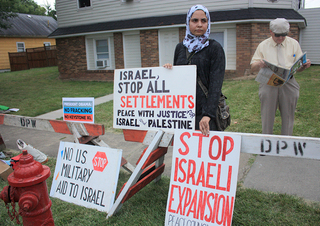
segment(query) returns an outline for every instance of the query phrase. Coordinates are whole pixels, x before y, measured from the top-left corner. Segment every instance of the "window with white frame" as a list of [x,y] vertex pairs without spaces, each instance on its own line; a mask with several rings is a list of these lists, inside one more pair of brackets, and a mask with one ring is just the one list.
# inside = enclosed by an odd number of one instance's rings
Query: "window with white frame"
[[90,35],[86,36],[86,49],[87,69],[90,70],[107,70],[114,69],[115,62],[114,49],[113,35],[111,34],[99,34],[95,35]]
[[49,42],[44,42],[44,46],[51,46],[51,43]]
[[108,39],[100,39],[102,40],[97,40],[95,41],[96,49],[96,57],[97,61],[96,62],[96,66],[102,68],[110,66],[110,57],[109,44]]
[[213,39],[220,43],[220,44],[224,49],[224,32],[212,32],[211,34],[210,32],[209,38],[212,39]]
[[17,52],[25,52],[25,46],[24,42],[17,42],[16,44],[17,48]]
[[78,4],[79,8],[91,7],[91,0],[78,0]]

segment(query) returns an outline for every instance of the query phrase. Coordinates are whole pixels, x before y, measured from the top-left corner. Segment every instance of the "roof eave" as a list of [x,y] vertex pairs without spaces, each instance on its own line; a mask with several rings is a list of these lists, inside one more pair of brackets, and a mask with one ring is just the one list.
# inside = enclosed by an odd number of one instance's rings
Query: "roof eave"
[[[63,35],[59,35],[53,36],[49,35],[48,38],[63,38],[81,36],[89,35],[104,34],[122,32],[134,31],[138,30],[142,30],[161,29],[168,28],[185,27],[185,24],[177,24],[173,25],[159,26],[143,27],[139,27],[123,29],[110,30],[104,31],[88,32],[78,33]],[[210,24],[221,24],[240,23],[250,23],[255,22],[264,23],[268,23],[272,20],[270,19],[248,19],[244,20],[240,20],[222,21],[213,22]],[[293,20],[287,19],[291,23],[297,23],[299,27],[300,28],[305,28],[306,24],[305,20]]]
[[48,36],[32,35],[0,35],[0,37],[13,38],[48,38]]

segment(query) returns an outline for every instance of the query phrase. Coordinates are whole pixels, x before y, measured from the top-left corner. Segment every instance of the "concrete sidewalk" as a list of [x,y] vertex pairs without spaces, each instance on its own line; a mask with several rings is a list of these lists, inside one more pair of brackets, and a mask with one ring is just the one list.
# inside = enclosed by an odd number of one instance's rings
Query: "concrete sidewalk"
[[[238,181],[242,182],[245,187],[269,192],[284,193],[297,196],[312,201],[320,202],[320,161],[316,160],[284,157],[260,156],[256,156],[249,154],[241,153],[239,166]],[[0,134],[1,134],[7,149],[19,150],[16,144],[17,139],[21,139],[35,147],[51,157],[56,157],[58,150],[60,141],[73,142],[73,136],[69,135],[11,126],[0,125]],[[135,165],[145,147],[142,143],[125,141],[122,133],[118,134],[106,132],[106,134],[99,137],[112,148],[122,149],[124,158],[133,165]],[[165,170],[164,175],[170,177],[172,161],[172,147],[170,147],[165,157]],[[39,116],[37,118],[50,119],[55,119],[63,117],[62,109]],[[95,106],[113,99],[113,95],[106,96],[95,99]]]

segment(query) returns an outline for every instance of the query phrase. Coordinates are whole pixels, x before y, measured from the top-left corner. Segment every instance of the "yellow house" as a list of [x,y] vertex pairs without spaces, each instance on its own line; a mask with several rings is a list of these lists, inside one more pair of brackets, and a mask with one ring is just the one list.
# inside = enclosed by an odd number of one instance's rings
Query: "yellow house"
[[10,70],[10,65],[8,53],[11,52],[24,52],[26,48],[31,48],[42,47],[45,45],[56,45],[56,40],[52,38],[48,38],[48,35],[52,33],[58,26],[57,21],[50,17],[46,16],[32,15],[17,13],[17,16],[10,19],[9,22],[11,25],[11,27],[7,29],[0,29],[0,70]]

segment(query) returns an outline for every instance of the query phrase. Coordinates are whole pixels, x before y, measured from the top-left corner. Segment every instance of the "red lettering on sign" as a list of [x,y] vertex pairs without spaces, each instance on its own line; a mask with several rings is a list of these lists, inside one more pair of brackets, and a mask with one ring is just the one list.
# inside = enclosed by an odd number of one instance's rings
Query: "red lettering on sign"
[[187,155],[189,152],[189,148],[188,144],[184,141],[183,137],[186,136],[189,138],[191,137],[190,133],[186,132],[185,132],[183,133],[182,133],[180,137],[181,143],[185,146],[186,150],[184,151],[183,152],[181,148],[178,149],[178,150],[181,155]]
[[[234,141],[231,137],[227,136],[224,137],[223,153],[222,157],[222,161],[225,161],[226,155],[227,155],[233,150],[234,146]],[[228,140],[230,143],[230,147],[228,151],[226,151]]]
[[203,139],[202,138],[207,136],[200,133],[194,133],[191,135],[196,136],[200,137],[199,138],[198,149],[198,158],[201,158],[202,147],[202,143]]
[[[175,158],[175,164],[174,181],[179,181],[177,182],[195,185],[223,191],[230,191],[231,186],[232,170],[232,165],[227,166],[225,165],[208,162],[201,162],[200,168],[197,167],[197,163],[191,159],[188,160],[184,159]],[[227,176],[223,178],[221,176],[223,171],[227,172]],[[226,186],[222,186],[223,183]]]
[[[234,141],[231,137],[227,136],[223,136],[223,142],[221,137],[217,135],[215,135],[210,138],[208,152],[209,157],[213,160],[218,160],[221,156],[221,160],[224,161],[226,160],[226,156],[232,152],[234,148]],[[204,140],[205,139],[210,137],[208,136],[200,134],[202,133],[195,132],[197,133],[192,133],[192,136],[189,132],[185,132],[180,135],[180,140],[182,144],[185,148],[184,152],[180,147],[178,150],[180,155],[186,155],[188,154],[190,149],[188,144],[186,140],[187,140],[193,137],[198,137],[198,153],[197,157],[202,159],[202,149],[206,150],[207,149],[203,148]],[[227,151],[228,144],[230,144],[230,146]]]
[[172,185],[171,190],[169,201],[169,204],[168,211],[174,213],[176,212],[172,209],[172,203],[174,200],[173,196],[174,190],[174,188],[179,188],[177,187],[181,188],[180,187],[176,185]]
[[[209,157],[213,160],[218,160],[221,154],[221,140],[219,136],[213,136],[210,141],[209,152]],[[213,143],[216,139],[218,143],[218,152],[216,156],[213,155],[212,152]]]

